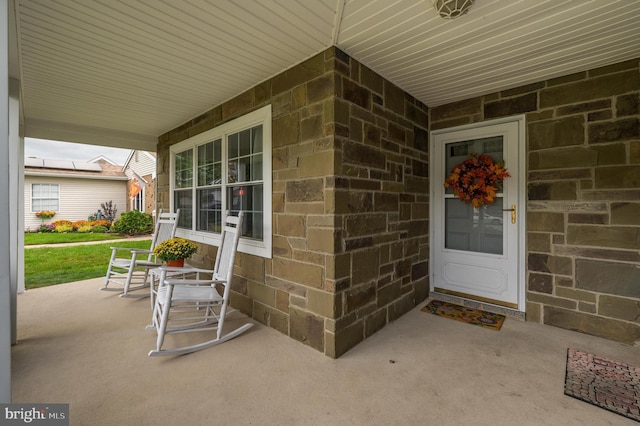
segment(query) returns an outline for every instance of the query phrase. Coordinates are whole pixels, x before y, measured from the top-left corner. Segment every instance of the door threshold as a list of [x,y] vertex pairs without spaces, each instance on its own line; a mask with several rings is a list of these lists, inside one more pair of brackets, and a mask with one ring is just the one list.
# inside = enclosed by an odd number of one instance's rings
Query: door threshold
[[431,291],[429,294],[429,298],[435,300],[452,303],[471,308],[484,310],[488,312],[505,315],[506,317],[523,321],[525,320],[525,312],[514,309],[496,305],[459,296],[447,294],[436,291]]

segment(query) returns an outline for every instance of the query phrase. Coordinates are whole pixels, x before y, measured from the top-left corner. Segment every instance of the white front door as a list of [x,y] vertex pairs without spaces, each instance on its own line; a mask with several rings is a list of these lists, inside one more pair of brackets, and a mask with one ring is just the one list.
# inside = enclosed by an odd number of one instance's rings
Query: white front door
[[[524,116],[431,132],[431,139],[431,266],[431,290],[454,295],[524,311],[524,207],[526,200],[524,182]],[[475,208],[461,200],[449,189],[444,189],[444,182],[455,166],[470,158],[472,153],[489,155],[497,162],[503,161],[510,176],[504,180],[502,189],[497,195],[494,202]]]

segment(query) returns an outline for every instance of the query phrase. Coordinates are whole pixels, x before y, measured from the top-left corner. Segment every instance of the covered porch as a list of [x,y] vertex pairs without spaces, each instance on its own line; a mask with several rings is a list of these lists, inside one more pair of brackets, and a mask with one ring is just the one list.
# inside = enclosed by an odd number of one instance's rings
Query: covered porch
[[259,323],[242,336],[215,348],[176,358],[149,358],[146,354],[154,343],[154,333],[143,330],[150,318],[148,299],[119,299],[115,293],[100,292],[101,278],[31,290],[18,296],[18,344],[12,348],[13,402],[49,401],[70,403],[70,424],[112,425],[117,424],[184,424],[195,425],[217,423],[299,425],[466,424],[497,424],[630,425],[636,422],[562,394],[567,348],[575,348],[627,363],[637,362],[637,348],[591,336],[539,324],[508,319],[500,331],[489,330],[420,312],[425,302],[336,360]]

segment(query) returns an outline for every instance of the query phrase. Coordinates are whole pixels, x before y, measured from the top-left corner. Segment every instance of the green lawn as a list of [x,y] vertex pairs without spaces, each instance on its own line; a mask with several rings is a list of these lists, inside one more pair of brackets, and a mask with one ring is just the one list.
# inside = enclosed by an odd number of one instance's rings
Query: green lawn
[[24,245],[55,244],[108,240],[125,238],[126,237],[120,234],[100,233],[57,233],[25,233],[24,238]]
[[25,274],[25,287],[29,289],[105,276],[111,254],[111,246],[150,249],[151,240],[134,240],[124,242],[58,247],[28,248],[24,250]]

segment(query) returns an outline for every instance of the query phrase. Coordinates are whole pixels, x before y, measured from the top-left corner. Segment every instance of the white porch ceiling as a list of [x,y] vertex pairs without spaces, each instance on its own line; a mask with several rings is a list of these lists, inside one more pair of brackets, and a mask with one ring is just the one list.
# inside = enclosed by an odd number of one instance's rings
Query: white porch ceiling
[[155,150],[156,137],[334,44],[431,107],[609,64],[640,57],[640,0],[477,0],[467,15],[451,21],[439,18],[428,0],[75,0],[15,0],[17,55],[10,67],[22,87],[24,136],[130,148]]

